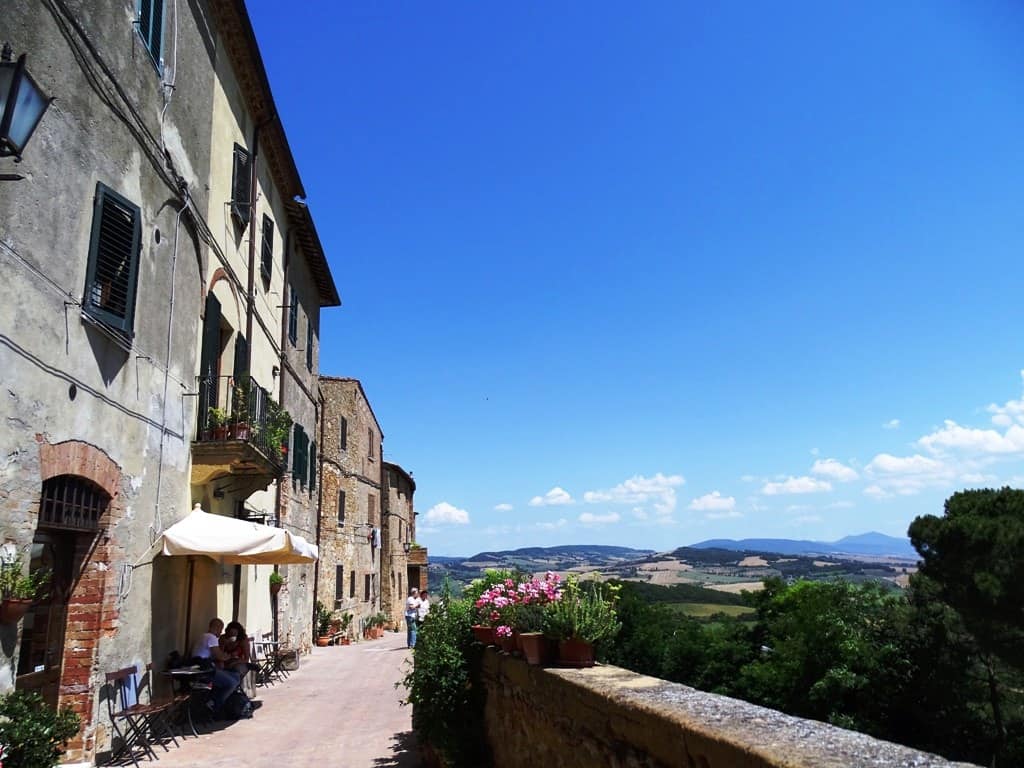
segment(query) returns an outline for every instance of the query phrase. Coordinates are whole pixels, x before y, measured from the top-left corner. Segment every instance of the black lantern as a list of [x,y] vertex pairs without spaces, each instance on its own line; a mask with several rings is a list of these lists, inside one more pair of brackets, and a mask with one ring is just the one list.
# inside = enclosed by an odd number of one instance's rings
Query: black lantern
[[25,147],[52,100],[40,88],[26,68],[26,55],[22,54],[16,62],[12,62],[12,51],[9,44],[5,43],[0,58],[0,157],[13,157],[19,162]]
[[408,555],[411,549],[411,542],[407,541],[402,544],[404,545],[403,546],[404,552]]

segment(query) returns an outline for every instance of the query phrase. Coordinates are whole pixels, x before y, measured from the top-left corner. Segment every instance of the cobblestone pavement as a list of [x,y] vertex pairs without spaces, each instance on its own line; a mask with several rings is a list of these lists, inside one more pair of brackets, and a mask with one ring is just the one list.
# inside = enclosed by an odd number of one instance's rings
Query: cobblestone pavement
[[336,647],[314,648],[312,654],[301,658],[301,668],[281,683],[256,689],[260,705],[253,718],[220,725],[196,738],[190,736],[177,750],[171,744],[169,754],[157,747],[159,767],[186,766],[202,768],[283,768],[291,766],[316,766],[320,768],[417,768],[420,764],[411,734],[411,708],[398,706],[405,689],[393,686],[404,674],[405,662],[412,655],[405,647],[405,633],[386,633],[383,639]]

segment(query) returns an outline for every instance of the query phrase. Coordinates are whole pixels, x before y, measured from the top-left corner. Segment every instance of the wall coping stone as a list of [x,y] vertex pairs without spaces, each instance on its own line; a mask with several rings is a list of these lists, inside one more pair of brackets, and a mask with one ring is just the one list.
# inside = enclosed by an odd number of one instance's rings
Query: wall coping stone
[[[545,668],[532,666],[513,656],[490,647],[484,655],[483,669],[490,707],[496,684],[506,690],[520,688],[517,694],[528,698],[542,720],[551,701],[571,701],[586,713],[596,713],[594,739],[624,741],[648,757],[648,764],[684,768],[723,768],[737,766],[749,768],[948,768],[972,765],[947,760],[938,756],[817,721],[800,718],[735,699],[602,664],[588,669]],[[524,755],[523,765],[538,764]],[[586,730],[588,724],[577,722],[573,725]],[[553,687],[560,689],[557,696],[550,696]]]

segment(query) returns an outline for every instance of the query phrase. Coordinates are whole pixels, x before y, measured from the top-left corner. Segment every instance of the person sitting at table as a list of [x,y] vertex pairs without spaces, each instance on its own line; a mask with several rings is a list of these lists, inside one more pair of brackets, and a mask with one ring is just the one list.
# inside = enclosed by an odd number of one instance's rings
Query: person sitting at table
[[215,618],[209,622],[208,631],[201,636],[193,651],[193,657],[212,663],[214,668],[212,681],[213,691],[213,698],[209,705],[215,712],[220,710],[224,703],[238,686],[240,681],[240,676],[237,671],[225,668],[225,664],[232,659],[220,645],[220,635],[224,628],[223,620]]
[[249,670],[254,668],[248,636],[243,625],[236,621],[231,621],[225,628],[224,633],[220,638],[220,645],[229,658],[224,663],[225,669],[236,672],[241,679]]

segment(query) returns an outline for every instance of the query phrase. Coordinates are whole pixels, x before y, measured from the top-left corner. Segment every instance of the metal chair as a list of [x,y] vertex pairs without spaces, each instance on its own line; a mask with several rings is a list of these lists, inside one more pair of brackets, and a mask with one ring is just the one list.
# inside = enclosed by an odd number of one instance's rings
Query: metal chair
[[165,739],[169,738],[178,747],[177,741],[166,718],[172,706],[170,702],[146,703],[139,702],[138,667],[132,666],[106,674],[105,678],[108,686],[107,709],[114,732],[121,744],[111,757],[117,759],[127,753],[138,768],[137,747],[149,759],[158,759],[153,747],[155,742],[168,751]]

